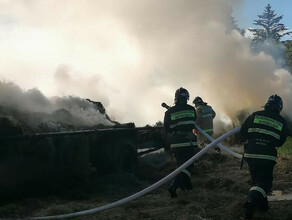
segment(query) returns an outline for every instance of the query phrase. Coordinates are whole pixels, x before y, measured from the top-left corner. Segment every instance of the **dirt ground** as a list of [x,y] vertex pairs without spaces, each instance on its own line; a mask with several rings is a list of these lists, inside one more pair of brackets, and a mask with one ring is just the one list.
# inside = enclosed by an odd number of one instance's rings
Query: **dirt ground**
[[[92,215],[75,218],[79,220],[92,219],[108,219],[123,220],[150,219],[148,220],[161,219],[199,220],[206,219],[243,219],[244,213],[243,203],[245,202],[246,195],[250,187],[250,178],[246,163],[240,171],[240,160],[225,154],[218,154],[213,152],[201,157],[199,161],[195,163],[195,167],[192,177],[192,181],[194,188],[192,191],[178,191],[178,199],[171,199],[167,190],[168,184],[162,186],[151,193],[118,207],[106,210]],[[32,196],[5,201],[0,204],[0,218],[15,218],[33,216],[45,216],[69,213],[88,209],[104,205],[121,199],[145,188],[168,174],[175,169],[175,161],[170,157],[166,157],[163,153],[146,156],[140,162],[140,166],[139,173],[136,175],[125,173],[110,174],[102,177],[96,175],[94,171],[88,181],[63,183],[46,189],[45,193],[40,193],[36,190],[31,193]],[[281,190],[292,193],[292,158],[288,156],[284,157],[280,157],[274,173],[274,190]],[[270,210],[266,213],[256,213],[253,219],[292,219],[292,201],[278,201],[274,202],[270,202]]]

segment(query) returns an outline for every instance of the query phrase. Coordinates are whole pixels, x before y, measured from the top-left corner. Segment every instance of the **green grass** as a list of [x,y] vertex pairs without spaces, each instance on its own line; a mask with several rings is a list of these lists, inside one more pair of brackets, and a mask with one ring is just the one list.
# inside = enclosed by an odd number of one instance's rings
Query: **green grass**
[[285,143],[282,147],[278,148],[278,153],[281,155],[292,155],[292,137],[288,137]]

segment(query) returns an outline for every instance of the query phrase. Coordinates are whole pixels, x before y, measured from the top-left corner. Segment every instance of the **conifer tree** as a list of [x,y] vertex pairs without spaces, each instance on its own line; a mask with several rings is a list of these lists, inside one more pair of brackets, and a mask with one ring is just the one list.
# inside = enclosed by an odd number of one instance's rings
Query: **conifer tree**
[[233,30],[237,30],[243,37],[245,33],[245,29],[239,27],[237,23],[237,20],[231,15],[229,18],[229,24],[227,28],[227,31],[228,33],[232,31]]
[[262,15],[258,15],[259,20],[258,18],[256,21],[255,19],[253,24],[257,26],[258,26],[262,27],[258,29],[249,29],[253,34],[254,35],[254,39],[252,39],[256,42],[262,42],[266,40],[272,40],[276,42],[279,42],[283,36],[288,35],[292,36],[292,31],[288,31],[288,27],[287,29],[284,24],[279,23],[281,19],[282,20],[283,16],[277,16],[277,14],[275,14],[274,10],[271,9],[271,5],[269,3],[265,8],[265,9]]
[[284,42],[284,44],[286,47],[286,54],[287,64],[289,68],[288,68],[291,73],[292,73],[292,41],[290,40],[288,40]]

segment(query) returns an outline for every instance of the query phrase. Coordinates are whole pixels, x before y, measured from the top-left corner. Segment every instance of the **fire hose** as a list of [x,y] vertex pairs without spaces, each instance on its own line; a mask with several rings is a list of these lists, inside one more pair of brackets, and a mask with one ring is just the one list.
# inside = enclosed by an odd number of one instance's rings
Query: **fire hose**
[[[217,146],[221,149],[227,152],[237,158],[242,159],[242,156],[244,156],[238,153],[233,151],[227,147],[220,143]],[[196,129],[205,136],[208,140],[212,142],[212,141],[216,140],[213,138],[201,129],[200,127],[196,126]]]
[[178,174],[184,169],[193,163],[212,148],[219,144],[221,142],[228,137],[240,131],[240,127],[237,127],[216,139],[206,147],[199,152],[182,165],[172,172],[157,182],[150,186],[130,196],[109,204],[95,208],[87,210],[72,213],[52,216],[26,218],[26,219],[37,220],[61,219],[69,218],[87,215],[92,214],[124,204],[128,202],[144,195],[156,189],[167,182],[173,178]]

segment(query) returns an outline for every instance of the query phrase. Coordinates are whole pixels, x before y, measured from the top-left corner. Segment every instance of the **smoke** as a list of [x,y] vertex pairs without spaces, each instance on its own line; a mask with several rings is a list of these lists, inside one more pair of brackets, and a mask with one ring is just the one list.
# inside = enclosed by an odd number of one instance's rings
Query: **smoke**
[[264,42],[255,44],[252,44],[252,49],[255,53],[262,52],[271,56],[275,61],[277,68],[287,68],[287,62],[285,58],[285,54],[286,48],[284,44],[275,43],[273,40],[267,39]]
[[48,111],[48,112],[53,110],[50,101],[37,89],[30,89],[25,92],[18,86],[16,84],[10,83],[0,82],[0,101],[1,105],[14,107],[20,109],[37,112],[42,111]]
[[[238,5],[241,1],[227,0],[216,1],[212,0],[159,0],[136,1],[124,0],[116,1],[112,0],[58,1],[33,1],[18,2],[15,7],[9,7],[9,3],[2,5],[6,18],[10,20],[8,31],[0,36],[5,45],[0,46],[0,60],[1,67],[0,76],[5,79],[11,79],[27,89],[37,86],[46,94],[55,95],[74,95],[101,101],[106,107],[108,113],[120,122],[134,122],[138,125],[152,124],[163,119],[164,111],[159,104],[163,102],[173,104],[175,90],[182,86],[190,91],[190,102],[196,96],[200,96],[214,108],[219,118],[231,118],[241,109],[259,110],[270,95],[275,93],[281,96],[284,102],[284,113],[292,117],[291,109],[292,77],[288,71],[279,67],[274,58],[266,53],[253,54],[250,49],[251,40],[243,37],[236,31],[227,31],[233,7]],[[25,45],[29,45],[29,53],[22,53],[28,48],[13,46],[12,50],[8,45]],[[25,68],[14,67],[11,63],[19,61]],[[4,63],[4,55],[10,59]],[[25,69],[26,79],[22,76]],[[40,77],[34,77],[37,71]],[[25,36],[22,40],[17,36]],[[36,67],[33,71],[30,65]],[[8,76],[9,72],[14,74]]]
[[64,65],[59,66],[54,74],[54,81],[58,91],[57,90],[58,94],[63,95],[68,95],[66,91],[70,91],[70,95],[82,97],[86,97],[86,98],[90,97],[91,99],[100,101],[103,105],[107,106],[109,103],[109,97],[105,94],[112,88],[108,85],[105,85],[104,79],[102,79],[100,75],[95,75],[88,78],[79,77],[75,77],[73,72],[71,76],[71,72],[70,67]]
[[[110,125],[114,124],[107,119],[106,119],[105,115],[101,114],[92,103],[78,97],[69,96],[67,97],[55,97],[49,98],[45,97],[41,91],[35,88],[25,91],[15,84],[12,83],[0,82],[0,100],[1,106],[8,107],[23,112],[28,112],[32,114],[44,113],[49,114],[61,109],[66,110],[72,117],[72,121],[66,121],[66,123],[73,123],[73,125],[84,126],[93,126],[99,124]],[[48,119],[46,114],[40,119],[44,121],[38,121],[37,117],[30,122],[26,121],[33,124],[39,124]],[[9,114],[9,112],[5,112],[5,114]],[[61,120],[64,121],[65,119]]]

